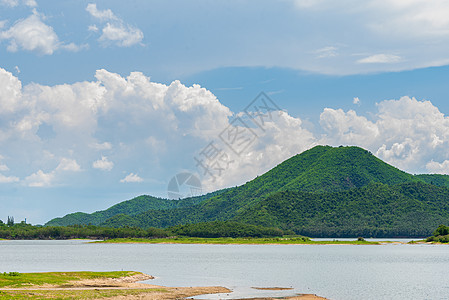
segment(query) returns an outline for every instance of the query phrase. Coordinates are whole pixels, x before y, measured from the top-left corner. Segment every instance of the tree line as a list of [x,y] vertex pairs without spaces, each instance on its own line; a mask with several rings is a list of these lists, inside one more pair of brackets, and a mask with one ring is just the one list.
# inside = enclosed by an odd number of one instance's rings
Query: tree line
[[165,238],[175,236],[198,237],[205,237],[209,238],[218,237],[277,237],[294,233],[290,231],[284,231],[279,229],[227,221],[222,222],[218,221],[195,224],[189,224],[162,229],[153,227],[145,228],[125,226],[116,228],[91,225],[50,226],[33,225],[27,224],[23,221],[19,223],[14,223],[12,216],[5,225],[0,219],[0,239],[76,239],[74,238],[96,239],[131,238]]

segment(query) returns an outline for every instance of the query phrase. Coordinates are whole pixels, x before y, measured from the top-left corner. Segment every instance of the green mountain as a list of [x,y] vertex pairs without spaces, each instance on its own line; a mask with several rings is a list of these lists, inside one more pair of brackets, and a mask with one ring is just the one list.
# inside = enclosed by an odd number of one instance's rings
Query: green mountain
[[[166,210],[193,206],[201,202],[226,191],[226,189],[210,193],[205,195],[177,200],[171,200],[153,197],[146,195],[139,196],[130,200],[121,202],[105,210],[95,212],[91,214],[80,212],[72,213],[60,218],[56,218],[51,220],[44,225],[48,226],[65,226],[78,224],[85,225],[91,224],[94,225],[99,225],[103,223],[108,219],[115,216],[126,216],[130,217],[149,210]],[[131,219],[127,219],[128,222],[131,222]],[[123,224],[126,224],[125,220]]]
[[[251,224],[278,227],[282,229],[292,229],[301,234],[316,236],[329,236],[354,235],[377,236],[420,235],[423,231],[428,235],[437,226],[436,222],[449,220],[446,215],[445,196],[449,186],[449,176],[441,175],[412,175],[402,171],[382,161],[367,151],[358,147],[341,147],[317,146],[283,162],[268,172],[240,186],[221,191],[200,200],[190,199],[188,204],[183,204],[182,200],[176,205],[172,204],[165,208],[168,200],[158,199],[161,205],[136,205],[140,208],[120,209],[110,209],[92,214],[88,218],[94,218],[96,223],[89,223],[115,227],[127,226],[148,227],[166,227],[191,223],[231,220]],[[68,214],[63,220],[70,220],[72,225],[77,220]],[[46,224],[57,225],[56,219]],[[405,210],[393,209],[402,205]],[[102,219],[95,219],[96,214],[100,214]],[[87,216],[82,215],[85,225]],[[434,208],[440,206],[440,213]],[[434,195],[444,195],[439,198]],[[409,190],[415,191],[410,195]]]
[[[285,190],[296,190],[316,193],[335,192],[361,187],[373,182],[392,185],[401,183],[419,181],[413,176],[389,165],[377,158],[367,151],[358,147],[343,147],[317,146],[285,161],[266,173],[241,186],[233,188],[194,207],[170,211],[158,211],[150,210],[137,215],[133,224],[144,227],[150,226],[163,227],[188,223],[231,219],[240,213],[253,206],[271,194]],[[104,225],[117,227],[122,220],[119,216],[105,221]]]
[[394,236],[417,237],[428,236],[439,224],[449,224],[449,189],[419,182],[389,186],[378,183],[373,183],[363,187],[340,192],[320,194],[295,191],[284,191],[273,194],[234,218],[235,221],[252,224],[279,228],[285,230],[290,229],[296,232],[307,236],[322,237],[354,237],[358,236],[373,237],[390,237]]

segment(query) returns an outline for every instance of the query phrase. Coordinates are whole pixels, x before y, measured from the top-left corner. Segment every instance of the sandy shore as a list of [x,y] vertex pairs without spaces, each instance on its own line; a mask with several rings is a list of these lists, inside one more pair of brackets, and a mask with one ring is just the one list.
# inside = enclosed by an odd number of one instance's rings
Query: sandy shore
[[[68,282],[62,285],[52,285],[48,284],[18,288],[0,288],[0,299],[7,299],[15,297],[20,297],[34,299],[70,298],[73,299],[152,299],[156,300],[173,299],[187,299],[194,296],[221,293],[231,293],[232,291],[227,288],[218,286],[206,287],[169,287],[140,283],[139,281],[154,279],[154,277],[149,275],[140,273],[132,276],[116,278],[87,279]],[[252,300],[273,299],[290,299],[309,300],[326,299],[315,295],[304,294],[292,297],[278,298],[252,298]],[[257,288],[263,290],[270,290],[274,288]],[[282,288],[276,288],[281,290]]]

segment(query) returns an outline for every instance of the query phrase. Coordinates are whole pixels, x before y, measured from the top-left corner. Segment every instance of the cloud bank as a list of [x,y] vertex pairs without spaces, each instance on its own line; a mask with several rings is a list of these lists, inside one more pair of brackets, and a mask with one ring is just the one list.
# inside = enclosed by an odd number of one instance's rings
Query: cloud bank
[[[312,132],[301,119],[278,109],[235,114],[206,89],[198,85],[186,86],[177,80],[168,85],[153,82],[141,72],[133,72],[126,77],[101,69],[95,73],[96,80],[51,86],[32,83],[25,86],[10,72],[0,68],[0,183],[36,187],[46,187],[70,185],[86,186],[102,179],[108,185],[120,182],[140,184],[167,180],[181,170],[195,172],[202,178],[205,191],[239,184],[265,172],[284,160],[317,144],[344,145],[356,145],[366,148],[382,159],[406,171],[449,173],[449,118],[429,101],[406,97],[395,100],[385,100],[378,103],[376,112],[372,112],[369,118],[352,110],[325,108],[320,115],[319,128]],[[213,176],[203,168],[199,160],[214,157]],[[237,137],[240,149],[232,149],[232,135],[246,131],[246,136]]]

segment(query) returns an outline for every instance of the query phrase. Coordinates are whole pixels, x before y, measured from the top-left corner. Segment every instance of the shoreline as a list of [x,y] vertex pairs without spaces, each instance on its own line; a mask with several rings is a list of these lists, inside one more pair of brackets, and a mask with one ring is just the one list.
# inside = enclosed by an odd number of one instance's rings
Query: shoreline
[[161,239],[127,238],[123,239],[119,238],[117,239],[110,239],[99,241],[88,242],[90,243],[119,244],[138,244],[142,243],[147,244],[189,244],[212,245],[381,245],[381,242],[375,241],[337,241],[339,240],[331,241],[318,241],[308,240],[292,239],[256,238],[180,238]]
[[[1,274],[0,299],[22,298],[33,299],[150,299],[186,299],[189,297],[224,293],[228,294],[234,292],[226,287],[218,286],[196,287],[170,287],[141,283],[141,281],[154,279],[154,277],[140,272],[123,271],[119,272],[55,272],[33,273],[18,273],[14,272]],[[247,299],[288,299],[311,300],[325,300],[327,299],[313,294],[298,294],[294,296],[278,297],[268,297],[244,298]],[[288,288],[266,288],[262,287],[257,289],[264,290],[283,290]]]

